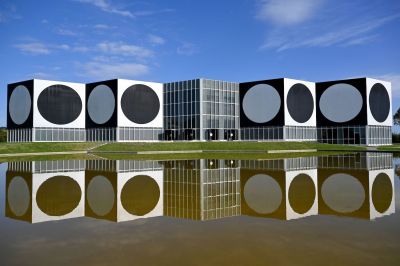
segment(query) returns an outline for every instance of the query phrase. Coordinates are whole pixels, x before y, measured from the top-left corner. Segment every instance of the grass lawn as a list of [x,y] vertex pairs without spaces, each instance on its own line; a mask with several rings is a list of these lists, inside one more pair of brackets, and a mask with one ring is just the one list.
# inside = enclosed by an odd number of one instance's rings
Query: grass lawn
[[347,152],[334,152],[321,152],[299,153],[283,153],[279,154],[257,153],[198,153],[176,154],[150,154],[146,155],[140,154],[130,154],[96,153],[96,155],[102,158],[112,160],[182,160],[205,159],[213,159],[236,160],[256,160],[275,159],[292,158],[314,156],[334,155],[346,153]]
[[[365,147],[345,145],[322,144],[313,142],[174,142],[152,143],[111,143],[95,148],[103,143],[94,142],[72,143],[53,142],[39,143],[3,143],[0,143],[0,154],[30,153],[51,152],[62,152],[85,151],[94,148],[91,152],[95,153],[120,152],[157,151],[173,151],[190,150],[194,151],[198,150],[207,151],[236,151],[231,154],[225,153],[206,154],[196,155],[196,156],[212,158],[223,158],[229,155],[229,158],[241,158],[241,151],[249,151],[246,153],[251,153],[251,151],[286,150],[301,150],[314,149],[320,151],[354,151],[365,150]],[[267,156],[255,152],[254,155],[245,154],[251,158],[260,158],[260,156]],[[175,155],[181,158],[188,157],[188,154]],[[2,161],[6,160],[3,156]],[[276,155],[281,157],[284,155]],[[170,157],[172,155],[166,155]]]
[[66,160],[86,160],[101,159],[99,158],[89,154],[71,154],[69,155],[53,155],[25,156],[5,157],[0,157],[0,163],[10,162],[23,161],[45,161]]
[[35,143],[6,143],[2,142],[4,143],[0,143],[0,154],[15,153],[25,153],[48,152],[55,152],[78,151],[85,151],[100,144],[98,143],[66,143],[58,142],[48,143],[50,142],[42,143],[37,142]]
[[400,152],[400,144],[393,144],[395,145],[386,146],[382,146],[378,147],[378,150],[383,151],[399,152]]
[[113,143],[107,144],[93,150],[95,152],[126,152],[149,151],[170,151],[193,150],[201,150],[205,151],[210,150],[220,150],[224,151],[233,150],[265,151],[270,150],[297,150],[314,149],[326,151],[333,150],[347,151],[350,150],[365,150],[365,147],[345,145],[324,144],[313,142],[174,142],[152,143],[141,143]]

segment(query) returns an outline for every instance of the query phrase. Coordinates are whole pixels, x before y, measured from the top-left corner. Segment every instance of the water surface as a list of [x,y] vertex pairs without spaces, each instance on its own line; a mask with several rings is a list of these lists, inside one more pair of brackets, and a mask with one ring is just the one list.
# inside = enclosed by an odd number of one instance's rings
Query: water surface
[[0,206],[2,215],[0,219],[0,258],[2,265],[64,265],[68,264],[105,265],[116,264],[157,265],[311,265],[400,265],[399,177],[394,172],[400,161],[387,153],[364,153],[342,155],[271,160],[250,160],[244,161],[220,160],[140,161],[118,160],[14,162],[0,165]]

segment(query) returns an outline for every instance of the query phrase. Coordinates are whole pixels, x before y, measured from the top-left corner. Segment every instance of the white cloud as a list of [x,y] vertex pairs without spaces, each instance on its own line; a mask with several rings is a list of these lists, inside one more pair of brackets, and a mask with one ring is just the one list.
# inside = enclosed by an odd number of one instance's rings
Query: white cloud
[[114,6],[109,2],[105,0],[76,0],[83,3],[85,3],[90,4],[100,9],[105,12],[112,13],[126,17],[128,17],[133,18],[134,16],[130,11],[118,8]]
[[186,42],[177,48],[177,53],[180,55],[185,55],[189,56],[194,54],[198,52],[198,48],[192,43]]
[[67,36],[75,36],[79,35],[75,32],[71,30],[65,29],[59,28],[61,29],[57,29],[56,33],[60,35]]
[[144,58],[153,56],[153,52],[147,48],[130,44],[128,44],[121,42],[102,42],[97,45],[98,50],[104,53],[106,53],[124,56],[131,56],[139,58]]
[[151,34],[148,35],[148,40],[151,44],[156,45],[161,45],[165,43],[165,39],[159,36]]
[[278,25],[292,25],[301,23],[313,17],[322,4],[324,0],[260,0],[256,17],[261,20],[268,21],[274,23]]
[[328,25],[321,27],[317,24],[302,28],[298,28],[291,30],[288,29],[284,31],[280,29],[276,29],[270,33],[265,43],[261,47],[261,49],[275,49],[278,51],[282,51],[295,48],[306,47],[327,47],[335,45],[345,46],[365,44],[374,40],[378,37],[376,30],[396,19],[400,18],[400,14],[399,14],[389,16],[371,19],[356,20],[349,22],[345,20],[338,24]]
[[98,24],[94,25],[95,30],[96,29],[105,30],[113,28],[113,27],[110,26],[105,24]]
[[15,45],[16,49],[17,48],[24,53],[32,54],[35,55],[46,54],[50,54],[51,51],[50,51],[49,47],[41,43],[37,42],[31,42],[33,43],[19,44]]
[[51,53],[56,50],[62,50],[66,51],[71,50],[70,46],[66,44],[54,45],[56,44],[46,44],[39,42],[36,41],[32,42],[20,44],[13,45],[22,52],[27,54],[36,55],[46,55]]
[[131,63],[121,63],[103,62],[95,60],[81,65],[82,72],[81,75],[88,77],[99,79],[127,78],[133,78],[147,74],[149,71],[149,67],[143,64]]

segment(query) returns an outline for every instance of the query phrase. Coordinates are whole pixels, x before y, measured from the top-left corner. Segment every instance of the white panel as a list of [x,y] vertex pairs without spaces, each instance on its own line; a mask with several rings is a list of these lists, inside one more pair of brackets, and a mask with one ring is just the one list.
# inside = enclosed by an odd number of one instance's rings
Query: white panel
[[[285,125],[290,126],[306,126],[315,127],[316,125],[316,86],[314,82],[303,81],[301,80],[289,79],[285,78],[284,81],[284,103],[285,109],[284,107],[285,117]],[[312,114],[310,118],[307,122],[303,123],[299,123],[296,121],[291,117],[287,107],[287,96],[290,89],[293,85],[297,84],[297,83],[305,85],[310,91],[312,95],[314,102],[314,109]]]
[[[369,197],[370,215],[370,219],[372,220],[395,213],[395,200],[394,179],[394,170],[392,169],[386,169],[382,170],[377,170],[369,171]],[[389,178],[392,186],[392,199],[387,210],[383,213],[381,213],[375,209],[375,206],[373,202],[372,191],[374,182],[377,176],[382,173],[386,174]]]
[[[309,216],[316,215],[318,214],[318,182],[317,169],[314,169],[310,170],[292,171],[286,172],[286,194],[285,192],[286,198],[286,218],[287,220],[296,219]],[[301,175],[299,174],[304,174],[310,177],[314,184],[315,194],[315,198],[314,202],[311,207],[308,211],[302,214],[300,214],[294,211],[289,201],[289,189],[292,182],[296,176]]]
[[[62,128],[85,128],[85,117],[86,103],[85,94],[86,96],[85,84],[56,81],[42,80],[34,79],[33,100],[33,127],[48,127],[55,128],[53,127]],[[43,118],[38,109],[37,102],[40,94],[43,90],[52,85],[56,85],[58,84],[67,86],[75,90],[80,97],[82,104],[82,109],[80,114],[77,119],[70,123],[64,125],[60,125],[54,124],[50,122]]]
[[[84,206],[85,190],[85,171],[78,171],[76,172],[68,172],[50,173],[36,174],[32,174],[32,223],[44,222],[49,221],[62,220],[71,218],[75,218],[84,216],[85,204]],[[37,204],[36,199],[36,195],[38,190],[43,183],[50,178],[56,176],[65,176],[69,177],[78,183],[81,190],[81,198],[78,205],[69,213],[65,215],[59,216],[51,216],[41,211]]]
[[[118,115],[118,127],[156,127],[163,128],[163,83],[158,83],[141,81],[118,79],[118,98],[117,105],[118,111],[117,109]],[[121,107],[121,100],[122,96],[126,89],[135,84],[141,84],[146,85],[153,89],[157,95],[160,103],[160,109],[157,116],[150,122],[146,124],[140,124],[134,123],[127,118],[124,114]]]
[[[134,172],[118,173],[117,198],[117,222],[128,221],[143,218],[148,218],[152,217],[163,216],[164,207],[163,203],[163,173],[162,169],[157,171],[150,171]],[[159,200],[155,207],[148,213],[142,216],[133,215],[125,210],[122,204],[121,199],[121,193],[124,186],[127,182],[136,176],[140,175],[145,175],[151,177],[156,182],[158,186],[160,191],[160,195]]]
[[[392,107],[392,85],[390,82],[374,79],[368,78],[366,79],[367,87],[367,106],[368,104],[367,113],[367,117],[368,125],[393,126]],[[389,114],[387,118],[384,122],[381,123],[375,120],[373,116],[369,107],[369,96],[372,86],[377,83],[381,83],[387,90],[389,96],[390,102],[390,109]]]

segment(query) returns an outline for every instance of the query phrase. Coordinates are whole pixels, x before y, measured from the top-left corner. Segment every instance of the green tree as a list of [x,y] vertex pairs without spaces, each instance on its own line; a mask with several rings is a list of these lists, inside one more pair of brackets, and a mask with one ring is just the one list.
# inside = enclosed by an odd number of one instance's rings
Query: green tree
[[400,126],[400,107],[396,112],[393,117],[393,121],[394,125]]

